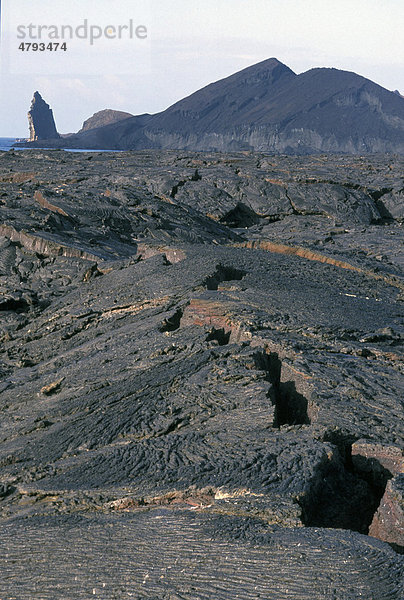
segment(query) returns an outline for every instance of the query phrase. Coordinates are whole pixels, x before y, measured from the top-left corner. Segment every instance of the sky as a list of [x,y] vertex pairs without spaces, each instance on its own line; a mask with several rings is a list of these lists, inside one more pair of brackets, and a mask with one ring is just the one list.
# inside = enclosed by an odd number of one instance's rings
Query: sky
[[[34,91],[38,90],[53,110],[58,132],[65,133],[77,131],[85,120],[95,112],[107,108],[138,114],[158,112],[202,87],[267,58],[275,57],[297,73],[316,67],[333,67],[358,73],[389,89],[404,92],[404,0],[202,0],[68,0],[1,0],[0,80],[0,137],[26,137],[28,133],[27,113]],[[21,44],[36,43],[45,43],[45,50],[21,49]],[[66,49],[48,50],[48,43],[66,42]],[[81,26],[80,38],[76,37],[76,28]],[[65,36],[62,40],[61,26],[65,25]]]

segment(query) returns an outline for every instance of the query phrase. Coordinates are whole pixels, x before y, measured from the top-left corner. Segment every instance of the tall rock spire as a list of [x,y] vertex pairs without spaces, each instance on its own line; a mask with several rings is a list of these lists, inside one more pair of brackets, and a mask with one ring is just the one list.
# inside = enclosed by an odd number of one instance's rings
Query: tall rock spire
[[37,90],[34,94],[28,116],[30,135],[29,141],[33,141],[51,139],[58,139],[60,136],[57,131],[52,110],[46,102],[42,98]]

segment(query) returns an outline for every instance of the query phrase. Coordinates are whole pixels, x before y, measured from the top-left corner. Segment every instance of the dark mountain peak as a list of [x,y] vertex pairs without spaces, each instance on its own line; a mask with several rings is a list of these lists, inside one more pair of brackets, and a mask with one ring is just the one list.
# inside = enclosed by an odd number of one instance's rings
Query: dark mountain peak
[[296,74],[287,66],[275,58],[270,58],[248,67],[247,67],[224,79],[210,85],[215,86],[222,84],[228,84],[233,85],[236,83],[243,85],[261,85],[267,83],[271,85],[275,83],[284,77],[296,77]]
[[155,126],[161,126],[167,131],[176,131],[184,126],[184,118],[189,119],[198,131],[218,131],[241,123],[245,114],[266,103],[276,89],[297,76],[294,72],[275,58],[271,58],[248,67],[230,76],[209,85],[171,106],[166,111],[155,116],[154,121]]
[[366,78],[351,71],[340,69],[333,67],[315,67],[308,70],[300,75],[299,77],[307,76],[306,77],[312,76],[333,78],[334,79],[353,79],[358,80],[360,79],[366,81]]
[[[396,123],[397,127],[402,130],[403,108],[400,96],[386,89],[365,77],[349,71],[332,68],[314,68],[298,76],[297,80],[299,93],[295,96],[303,106],[307,107],[307,102],[321,99],[323,105],[330,100],[346,108],[350,106],[354,108],[368,106],[373,114],[376,108],[382,107],[392,115],[399,116],[401,124]],[[365,119],[369,122],[373,115],[369,114]],[[383,122],[389,121],[389,117],[385,115]],[[363,115],[357,114],[353,119]]]
[[249,66],[231,75],[228,79],[252,75],[257,74],[265,74],[268,76],[275,71],[280,72],[287,72],[291,74],[295,74],[288,66],[273,57],[259,62]]

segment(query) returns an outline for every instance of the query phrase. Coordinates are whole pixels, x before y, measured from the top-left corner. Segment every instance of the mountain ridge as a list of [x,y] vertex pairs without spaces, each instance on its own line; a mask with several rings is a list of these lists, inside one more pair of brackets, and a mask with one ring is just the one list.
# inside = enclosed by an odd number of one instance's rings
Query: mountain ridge
[[[353,72],[332,68],[316,67],[298,75],[276,58],[270,58],[208,85],[178,101],[160,113],[135,116],[116,123],[81,132],[69,138],[68,147],[133,150],[156,149],[223,151],[245,150],[295,154],[305,154],[323,152],[362,153],[373,152],[394,152],[404,154],[404,98]],[[52,142],[53,147],[64,146],[59,142]]]

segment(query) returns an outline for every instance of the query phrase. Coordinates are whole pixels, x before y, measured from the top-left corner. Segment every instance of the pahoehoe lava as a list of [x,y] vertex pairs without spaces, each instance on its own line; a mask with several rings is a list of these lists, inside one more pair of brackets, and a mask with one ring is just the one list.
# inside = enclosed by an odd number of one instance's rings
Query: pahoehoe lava
[[165,151],[77,154],[59,151],[0,152],[0,599],[58,600],[72,598],[268,599],[401,600],[403,593],[403,332],[402,225],[404,217],[403,158],[394,155],[285,157],[246,152],[225,154]]

